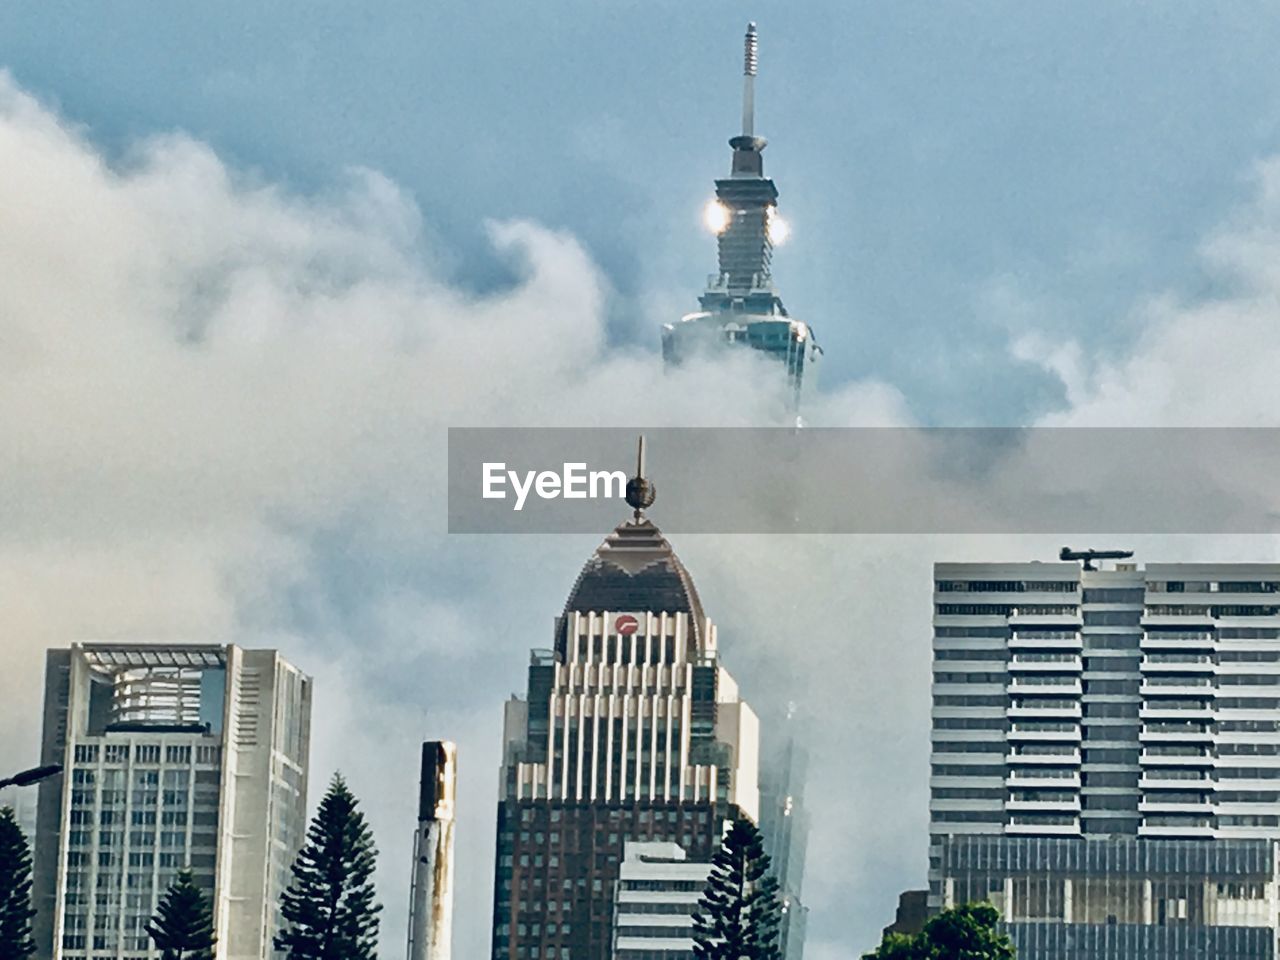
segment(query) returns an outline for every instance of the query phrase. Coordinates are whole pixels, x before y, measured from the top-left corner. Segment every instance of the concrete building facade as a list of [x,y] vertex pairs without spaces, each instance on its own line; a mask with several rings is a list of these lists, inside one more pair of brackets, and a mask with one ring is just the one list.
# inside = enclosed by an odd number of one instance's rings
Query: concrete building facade
[[162,895],[181,868],[189,868],[213,901],[218,960],[264,960],[272,954],[279,899],[305,831],[312,681],[272,650],[248,650],[232,645],[80,644],[47,654],[42,762],[64,764],[64,775],[40,786],[33,882],[40,956],[66,960],[141,960],[159,957],[144,929]]
[[1108,570],[1075,563],[940,564],[935,567],[930,879],[930,909],[988,898],[1000,906],[1025,959],[1090,957],[1150,960],[1198,955],[1245,960],[1275,957],[1278,920],[1276,840],[1280,840],[1280,564],[1116,564]]
[[675,843],[629,842],[625,844],[614,903],[614,941],[613,960],[694,960],[693,918],[710,872],[710,863],[689,861],[682,846]]

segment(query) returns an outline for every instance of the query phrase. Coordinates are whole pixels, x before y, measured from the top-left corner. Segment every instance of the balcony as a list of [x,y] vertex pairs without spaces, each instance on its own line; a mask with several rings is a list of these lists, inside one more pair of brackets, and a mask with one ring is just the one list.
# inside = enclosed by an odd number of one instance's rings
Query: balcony
[[1082,715],[1082,709],[1080,703],[1065,698],[1060,706],[1026,706],[1012,705],[1006,709],[1006,715],[1010,720],[1025,719],[1042,719],[1046,720],[1061,719],[1079,719]]
[[1195,814],[1203,816],[1210,816],[1213,812],[1213,804],[1209,797],[1205,796],[1195,801],[1179,801],[1171,802],[1156,795],[1142,796],[1139,801],[1139,812],[1145,814]]
[[[1207,730],[1194,728],[1186,730],[1176,730],[1170,731],[1149,729],[1145,727],[1139,732],[1139,740],[1144,743],[1169,743],[1208,744],[1214,742],[1214,735]],[[1176,717],[1172,719],[1186,719]]]
[[1163,632],[1145,632],[1139,643],[1140,650],[1144,652],[1209,652],[1215,648],[1215,639],[1211,632],[1200,634],[1193,632]]
[[1078,766],[1081,761],[1081,752],[1077,749],[1066,753],[1009,752],[1005,758],[1006,765],[1072,766]]
[[1008,641],[1008,645],[1011,650],[1035,650],[1080,651],[1084,648],[1081,636],[1078,630],[1069,630],[1037,629],[1027,626],[1015,629]]
[[1210,677],[1201,678],[1197,677],[1167,677],[1143,678],[1139,691],[1143,697],[1178,697],[1211,698],[1216,694]]
[[1082,684],[1080,678],[1064,676],[1037,675],[1033,677],[1014,676],[1005,688],[1008,693],[1029,696],[1060,696],[1077,697],[1083,694]]
[[1047,789],[1062,790],[1079,789],[1081,785],[1081,779],[1078,771],[1061,770],[1062,775],[1049,777],[1041,775],[1037,776],[1030,775],[1028,770],[1012,770],[1005,779],[1006,786],[1017,789]]
[[1145,751],[1139,757],[1139,764],[1144,767],[1173,767],[1193,769],[1198,768],[1210,768],[1214,766],[1215,758],[1207,754],[1185,755],[1173,755],[1158,753],[1149,753]]
[[1051,813],[1078,813],[1081,809],[1081,801],[1078,795],[1067,799],[1043,800],[1008,800],[1005,805],[1006,812],[1015,813],[1034,813],[1038,812]]
[[1148,838],[1170,838],[1205,839],[1212,838],[1216,835],[1213,827],[1207,824],[1167,825],[1149,825],[1144,823],[1139,827],[1138,836]]
[[1144,611],[1140,624],[1145,627],[1180,627],[1189,629],[1196,628],[1206,629],[1215,626],[1215,620],[1210,612],[1207,604],[1184,604],[1181,606],[1202,608],[1183,613],[1176,613],[1164,612],[1155,613]]
[[1014,723],[1006,736],[1008,740],[1018,742],[1071,742],[1078,743],[1082,740],[1081,727],[1077,724],[1061,724],[1066,729],[1056,730],[1049,730],[1032,728],[1028,729],[1019,724]]
[[1157,770],[1146,770],[1140,778],[1138,787],[1142,790],[1153,790],[1198,791],[1211,792],[1216,789],[1216,783],[1207,775],[1187,779],[1167,777]]
[[[1213,674],[1215,670],[1212,656],[1207,654],[1191,654],[1185,655],[1189,659],[1182,659],[1182,654],[1154,653],[1142,658],[1140,668],[1143,674],[1181,673],[1192,674]],[[1159,659],[1163,656],[1180,658],[1175,660]]]
[[1078,819],[1069,824],[1043,823],[1010,823],[1005,826],[1005,833],[1010,834],[1070,836],[1081,836]]
[[[1012,639],[1018,639],[1019,634],[1027,635],[1028,640],[1052,640],[1063,641],[1080,640],[1080,627],[1084,627],[1084,618],[1078,613],[1021,613],[1016,609],[1007,618],[1007,622],[1014,632]],[[1038,634],[1046,634],[1049,636],[1035,636]]]
[[1083,665],[1082,659],[1079,655],[1063,654],[1015,654],[1008,662],[1009,672],[1039,673],[1044,672],[1078,673],[1082,671]]
[[1184,705],[1178,702],[1157,700],[1145,701],[1140,705],[1139,716],[1141,720],[1212,720],[1214,716],[1212,698],[1192,705]]

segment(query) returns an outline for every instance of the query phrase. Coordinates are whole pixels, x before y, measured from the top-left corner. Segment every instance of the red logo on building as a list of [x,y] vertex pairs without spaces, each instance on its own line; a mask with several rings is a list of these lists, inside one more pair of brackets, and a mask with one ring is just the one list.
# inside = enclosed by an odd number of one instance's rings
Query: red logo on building
[[614,626],[617,634],[625,636],[631,635],[637,632],[639,628],[639,623],[636,617],[629,615],[621,615],[616,618]]

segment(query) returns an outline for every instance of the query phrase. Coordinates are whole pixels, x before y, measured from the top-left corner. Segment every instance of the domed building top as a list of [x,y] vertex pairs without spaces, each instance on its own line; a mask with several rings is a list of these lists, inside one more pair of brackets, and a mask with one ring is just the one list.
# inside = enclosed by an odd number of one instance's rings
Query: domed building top
[[626,486],[626,500],[634,511],[634,517],[618,526],[597,549],[577,578],[565,606],[565,612],[613,612],[688,613],[694,642],[702,641],[704,612],[691,576],[657,527],[644,516],[644,509],[652,505],[656,497],[656,486],[645,477],[644,462],[645,443],[641,435],[638,446],[636,474]]
[[682,612],[690,614],[691,630],[700,637],[704,616],[703,609],[691,576],[657,527],[647,519],[625,521],[611,533],[584,566],[568,597],[564,612],[613,611]]

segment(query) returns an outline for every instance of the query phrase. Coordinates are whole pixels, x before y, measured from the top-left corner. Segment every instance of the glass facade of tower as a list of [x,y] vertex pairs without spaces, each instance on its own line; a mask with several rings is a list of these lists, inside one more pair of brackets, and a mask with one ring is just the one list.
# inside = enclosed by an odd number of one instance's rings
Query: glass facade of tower
[[808,769],[808,754],[794,716],[788,714],[785,720],[766,730],[765,742],[773,741],[773,748],[766,751],[767,761],[762,764],[760,780],[761,800],[760,828],[771,864],[771,872],[778,882],[783,913],[779,929],[779,943],[782,960],[802,960],[808,915],[803,899],[803,884],[809,832],[809,815],[803,799]]
[[772,179],[764,177],[762,152],[767,141],[753,135],[753,84],[756,67],[755,34],[752,28],[747,35],[746,84],[743,134],[729,140],[733,153],[730,176],[715,182],[716,198],[712,206],[717,234],[718,265],[699,301],[700,310],[662,327],[663,360],[673,365],[726,348],[747,348],[780,362],[784,368],[793,412],[814,386],[817,362],[821,354],[810,326],[788,315],[772,279],[772,252],[784,228],[777,212],[778,191]]

